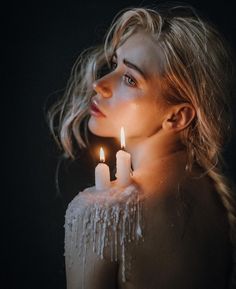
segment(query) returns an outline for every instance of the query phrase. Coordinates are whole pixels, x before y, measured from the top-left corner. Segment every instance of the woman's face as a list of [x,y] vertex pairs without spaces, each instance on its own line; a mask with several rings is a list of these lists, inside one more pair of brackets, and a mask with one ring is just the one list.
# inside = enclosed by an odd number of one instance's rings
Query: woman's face
[[88,124],[90,131],[96,135],[106,137],[119,137],[121,125],[125,127],[126,138],[143,138],[148,137],[158,132],[161,128],[165,110],[163,101],[160,99],[158,85],[158,77],[160,66],[160,52],[154,42],[148,34],[140,31],[134,34],[125,41],[116,51],[112,59],[112,70],[106,75],[94,82],[93,87],[96,93],[92,99],[90,111],[91,116]]

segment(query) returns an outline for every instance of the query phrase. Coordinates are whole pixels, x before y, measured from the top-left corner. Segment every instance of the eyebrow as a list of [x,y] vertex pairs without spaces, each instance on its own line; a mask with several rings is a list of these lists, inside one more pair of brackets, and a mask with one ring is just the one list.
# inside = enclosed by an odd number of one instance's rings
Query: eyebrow
[[[124,58],[123,61],[124,64],[128,67],[132,69],[137,71],[146,81],[148,78],[147,74],[140,68],[138,66]],[[116,52],[114,52],[113,56],[112,54],[112,59],[113,57],[117,59],[118,58]]]

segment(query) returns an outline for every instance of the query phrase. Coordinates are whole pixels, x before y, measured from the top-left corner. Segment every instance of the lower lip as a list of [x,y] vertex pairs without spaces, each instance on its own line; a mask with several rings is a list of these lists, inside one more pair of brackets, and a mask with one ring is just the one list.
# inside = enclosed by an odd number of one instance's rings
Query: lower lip
[[90,109],[90,114],[96,117],[105,117],[105,115],[101,113],[101,112],[96,110]]

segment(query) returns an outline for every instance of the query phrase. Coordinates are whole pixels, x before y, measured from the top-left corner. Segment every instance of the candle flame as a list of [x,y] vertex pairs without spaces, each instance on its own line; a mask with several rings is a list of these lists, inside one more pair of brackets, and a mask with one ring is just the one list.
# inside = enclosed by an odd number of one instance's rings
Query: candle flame
[[122,149],[125,148],[125,133],[123,125],[121,128],[120,135],[121,147]]
[[100,162],[105,162],[105,156],[103,148],[101,146],[100,151]]

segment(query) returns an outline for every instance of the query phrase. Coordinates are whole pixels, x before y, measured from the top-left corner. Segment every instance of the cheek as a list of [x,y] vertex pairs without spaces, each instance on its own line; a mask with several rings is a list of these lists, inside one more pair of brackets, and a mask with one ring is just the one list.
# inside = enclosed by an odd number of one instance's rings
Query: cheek
[[137,103],[126,101],[123,102],[118,104],[115,104],[111,111],[111,113],[110,115],[113,120],[116,121],[122,122],[123,121],[127,123],[127,121],[135,120],[136,118],[140,116],[140,114],[143,110],[141,105]]
[[119,127],[124,125],[127,137],[134,137],[148,135],[153,131],[158,123],[158,116],[154,104],[147,102],[140,101],[140,102],[127,103],[124,105],[117,107],[116,113],[114,114],[113,119],[114,123],[119,125],[117,126]]

